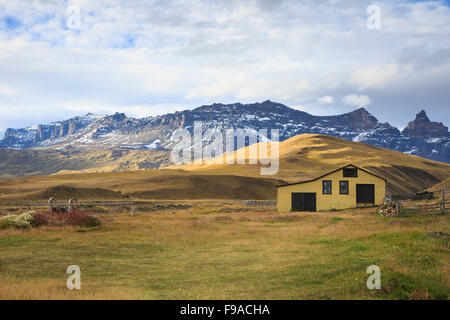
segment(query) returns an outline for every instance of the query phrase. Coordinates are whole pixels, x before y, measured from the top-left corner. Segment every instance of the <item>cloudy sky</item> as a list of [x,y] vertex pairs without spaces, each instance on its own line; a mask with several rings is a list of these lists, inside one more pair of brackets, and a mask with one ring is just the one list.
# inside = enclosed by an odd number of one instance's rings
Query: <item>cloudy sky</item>
[[[397,0],[375,1],[333,0],[180,0],[176,1],[130,0],[0,0],[0,134],[8,127],[19,127],[58,120],[89,112],[100,113],[124,112],[131,116],[139,117],[181,110],[215,102],[255,102],[269,99],[318,115],[337,114],[364,107],[379,119],[403,128],[420,109],[425,109],[432,119],[450,126],[450,1],[415,1]],[[380,11],[380,19],[367,7],[375,5]]]

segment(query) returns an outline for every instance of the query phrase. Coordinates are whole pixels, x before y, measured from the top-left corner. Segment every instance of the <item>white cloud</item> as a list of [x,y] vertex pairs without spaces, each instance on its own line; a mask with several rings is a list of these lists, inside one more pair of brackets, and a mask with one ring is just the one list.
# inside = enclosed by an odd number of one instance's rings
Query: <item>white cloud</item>
[[141,118],[143,117],[154,116],[162,113],[163,112],[175,112],[179,107],[175,106],[171,104],[145,105],[132,105],[126,106],[116,107],[109,105],[105,105],[99,104],[95,102],[87,102],[81,102],[68,103],[62,106],[68,110],[73,111],[78,114],[90,113],[99,114],[111,114],[117,112],[122,112],[126,111],[127,115],[129,116]]
[[328,104],[332,103],[334,100],[334,98],[330,96],[324,96],[317,99],[317,101],[321,103]]
[[361,95],[352,94],[345,96],[343,99],[343,103],[350,106],[359,107],[365,107],[372,103],[372,100],[366,95]]
[[350,81],[354,85],[361,90],[369,88],[382,88],[387,86],[398,74],[398,66],[395,64],[388,64],[390,65],[372,66],[365,66],[358,69],[352,73]]
[[[350,106],[368,105],[362,93],[373,98],[372,111],[384,120],[404,122],[405,111],[416,114],[415,105],[426,104],[443,120],[448,119],[450,64],[450,9],[441,1],[418,3],[403,1],[377,1],[381,8],[382,30],[366,29],[367,8],[373,1],[330,0],[301,2],[297,0],[272,1],[268,0],[234,1],[228,0],[206,1],[199,0],[177,1],[102,0],[96,1],[72,0],[81,7],[81,30],[68,30],[65,26],[67,4],[61,1],[35,0],[0,0],[0,105],[8,108],[31,123],[38,120],[24,111],[32,109],[37,113],[51,117],[68,115],[91,108],[101,111],[117,110],[133,115],[162,113],[214,102],[251,102],[272,99],[290,105],[299,105],[318,114],[347,111]],[[0,119],[0,126],[18,126],[17,118],[10,115]],[[5,16],[16,18],[20,23],[16,28],[5,28]],[[340,98],[350,92],[355,93],[351,105]]]

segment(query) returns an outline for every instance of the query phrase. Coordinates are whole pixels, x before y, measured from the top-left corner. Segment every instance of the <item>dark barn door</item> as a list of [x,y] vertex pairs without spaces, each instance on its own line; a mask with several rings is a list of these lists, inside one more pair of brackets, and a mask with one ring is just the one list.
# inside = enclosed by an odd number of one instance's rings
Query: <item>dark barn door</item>
[[356,187],[356,200],[357,204],[374,204],[375,202],[374,188],[374,184],[357,184]]
[[316,211],[316,193],[292,193],[292,211]]

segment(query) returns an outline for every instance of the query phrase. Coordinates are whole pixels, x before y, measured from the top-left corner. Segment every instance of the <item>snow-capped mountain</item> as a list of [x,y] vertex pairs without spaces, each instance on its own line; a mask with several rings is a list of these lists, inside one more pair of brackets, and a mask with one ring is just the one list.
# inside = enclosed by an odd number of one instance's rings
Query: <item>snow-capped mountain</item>
[[441,123],[431,122],[422,110],[402,132],[387,123],[380,122],[364,108],[340,115],[330,116],[316,116],[270,101],[260,103],[248,104],[215,104],[202,106],[195,109],[139,119],[131,118],[122,113],[117,113],[113,115],[101,116],[91,114],[45,125],[41,125],[20,129],[8,129],[0,143],[0,147],[13,149],[42,148],[87,147],[142,149],[172,148],[170,138],[174,130],[184,128],[192,132],[195,121],[202,121],[203,129],[212,128],[223,130],[232,128],[250,131],[262,129],[279,129],[281,141],[302,133],[319,133],[391,149],[440,161],[450,163],[450,136],[447,128]]

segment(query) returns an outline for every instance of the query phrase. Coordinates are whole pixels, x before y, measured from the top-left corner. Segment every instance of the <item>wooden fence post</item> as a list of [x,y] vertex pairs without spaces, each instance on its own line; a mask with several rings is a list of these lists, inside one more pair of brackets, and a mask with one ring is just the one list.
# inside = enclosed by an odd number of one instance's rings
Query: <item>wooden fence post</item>
[[445,213],[446,210],[445,205],[445,189],[443,189],[442,192],[442,197],[441,212],[442,215],[445,215],[446,211]]
[[56,205],[56,201],[54,197],[50,197],[48,201],[48,212],[52,212],[53,211],[53,207],[57,206]]
[[135,206],[133,203],[132,207],[131,216],[134,216],[135,214]]

